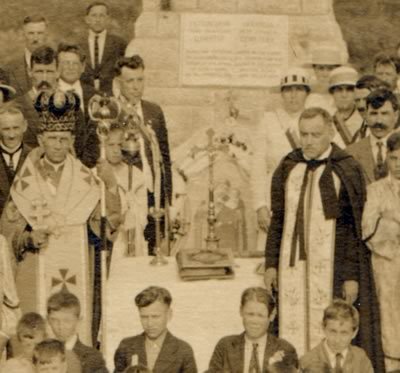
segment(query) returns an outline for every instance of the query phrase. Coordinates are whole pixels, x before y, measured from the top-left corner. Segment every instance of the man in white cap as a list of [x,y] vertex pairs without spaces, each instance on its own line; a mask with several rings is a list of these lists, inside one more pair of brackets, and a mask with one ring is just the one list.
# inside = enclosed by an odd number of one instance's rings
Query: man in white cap
[[312,52],[312,66],[316,80],[311,85],[311,92],[308,96],[305,104],[305,108],[314,107],[321,107],[328,111],[332,116],[336,110],[335,108],[334,101],[328,90],[329,86],[329,77],[332,70],[342,65],[342,60],[340,52],[337,48],[327,47],[326,46],[317,48]]
[[282,158],[289,152],[299,147],[298,121],[301,113],[304,108],[304,104],[310,89],[309,81],[304,70],[299,68],[291,69],[282,77],[280,87],[282,102],[282,106],[273,111],[265,113],[258,127],[254,145],[254,156],[251,177],[251,183],[253,195],[254,207],[257,213],[257,219],[259,228],[258,241],[257,246],[259,250],[264,250],[266,235],[270,219],[270,188],[272,175]]
[[334,100],[336,108],[336,111],[333,117],[335,129],[340,136],[342,143],[338,142],[338,145],[346,146],[350,144],[355,134],[360,128],[362,125],[363,119],[357,109],[355,102],[355,88],[358,78],[358,74],[356,70],[350,67],[343,66],[331,71],[329,79],[329,90]]

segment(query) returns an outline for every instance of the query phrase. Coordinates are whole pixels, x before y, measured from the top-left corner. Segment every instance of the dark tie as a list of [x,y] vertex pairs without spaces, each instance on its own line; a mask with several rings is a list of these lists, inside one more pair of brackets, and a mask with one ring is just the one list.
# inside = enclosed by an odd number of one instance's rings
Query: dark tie
[[342,364],[343,359],[343,355],[341,353],[337,353],[336,356],[335,367],[334,372],[337,373],[343,373]]
[[374,171],[375,175],[375,179],[378,180],[382,178],[387,176],[388,172],[386,162],[384,161],[383,154],[383,142],[378,140],[377,145],[378,146],[377,159],[376,166]]
[[303,179],[300,192],[298,208],[297,207],[296,219],[293,236],[292,237],[291,251],[290,260],[290,265],[292,268],[295,264],[296,258],[296,254],[297,242],[299,242],[299,256],[300,260],[306,260],[305,234],[304,219],[305,209],[304,211],[305,199],[305,195],[308,183],[309,176],[310,172],[314,171],[320,166],[327,163],[327,160],[310,160],[306,162],[307,166]]
[[96,70],[98,68],[99,62],[99,40],[98,42],[99,37],[96,33],[94,40],[94,69]]
[[11,180],[13,180],[15,175],[16,169],[16,165],[14,165],[13,156],[21,149],[22,145],[18,148],[18,149],[11,153],[12,152],[9,152],[3,148],[1,148],[1,152],[8,155],[9,157],[9,161],[7,167],[9,176]]
[[258,354],[258,345],[257,343],[253,343],[253,348],[251,357],[249,367],[248,373],[261,373],[261,370],[259,365]]

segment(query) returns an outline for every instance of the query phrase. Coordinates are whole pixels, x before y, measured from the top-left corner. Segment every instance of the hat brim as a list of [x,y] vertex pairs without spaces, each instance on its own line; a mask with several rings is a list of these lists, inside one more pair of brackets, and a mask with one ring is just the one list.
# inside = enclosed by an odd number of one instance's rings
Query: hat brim
[[10,99],[14,98],[16,95],[16,89],[11,86],[5,84],[1,84],[0,82],[0,89],[6,91],[8,94]]
[[329,86],[329,88],[328,88],[330,92],[335,88],[338,87],[342,86],[351,87],[355,88],[356,84],[356,82],[339,82],[341,83],[336,83],[333,85]]

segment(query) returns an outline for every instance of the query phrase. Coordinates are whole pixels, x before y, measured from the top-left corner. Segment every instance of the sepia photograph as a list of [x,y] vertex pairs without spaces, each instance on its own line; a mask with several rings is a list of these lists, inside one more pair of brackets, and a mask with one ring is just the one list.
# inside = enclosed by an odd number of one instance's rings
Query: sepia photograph
[[400,238],[400,0],[111,0],[0,0],[0,373],[400,373]]

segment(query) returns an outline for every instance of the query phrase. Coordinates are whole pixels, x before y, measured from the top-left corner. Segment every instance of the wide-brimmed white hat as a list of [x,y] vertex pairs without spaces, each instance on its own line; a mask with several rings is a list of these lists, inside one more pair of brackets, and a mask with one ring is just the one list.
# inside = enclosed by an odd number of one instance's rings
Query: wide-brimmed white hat
[[341,86],[355,86],[358,79],[358,73],[354,68],[347,66],[341,66],[331,71],[329,78],[329,90],[331,91],[334,87]]

